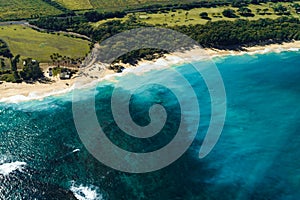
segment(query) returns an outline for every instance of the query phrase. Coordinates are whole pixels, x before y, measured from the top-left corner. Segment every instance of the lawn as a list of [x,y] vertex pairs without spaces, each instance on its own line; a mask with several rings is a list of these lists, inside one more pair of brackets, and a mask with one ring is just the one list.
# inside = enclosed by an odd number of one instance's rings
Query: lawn
[[60,14],[63,12],[59,10],[42,1],[43,0],[0,0],[0,9],[1,7],[0,15],[0,19],[12,19],[29,18],[33,16],[31,15],[36,15],[43,16]]
[[30,28],[19,25],[13,25],[11,26],[0,26],[0,38],[4,40],[8,45],[11,51],[15,55],[20,54],[24,58],[30,57],[37,60],[41,62],[50,62],[50,54],[56,53],[73,58],[77,58],[84,57],[89,50],[89,42],[85,40],[69,37],[62,35],[42,33],[36,31]]
[[71,10],[81,10],[92,9],[93,7],[90,2],[89,0],[54,0],[63,6]]

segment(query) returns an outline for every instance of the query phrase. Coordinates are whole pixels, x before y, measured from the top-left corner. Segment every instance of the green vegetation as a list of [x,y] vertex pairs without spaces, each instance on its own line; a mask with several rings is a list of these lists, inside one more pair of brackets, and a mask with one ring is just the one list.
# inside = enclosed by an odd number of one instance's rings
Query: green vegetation
[[4,71],[3,68],[0,73],[0,81],[3,81],[16,83],[20,83],[24,81],[28,82],[32,82],[45,80],[44,75],[41,68],[40,67],[38,62],[29,58],[23,60],[24,64],[21,70],[18,70],[17,66],[20,61],[20,55],[18,55],[10,59],[11,64],[11,68],[12,69]]
[[192,38],[205,47],[226,48],[239,48],[246,45],[255,45],[259,44],[279,42],[295,40],[300,40],[300,20],[293,18],[282,17],[274,20],[268,19],[263,19],[252,21],[239,19],[235,21],[227,21],[209,22],[205,25],[182,26],[174,27],[175,30],[186,34]]
[[[297,10],[299,1],[279,3],[260,0],[252,0],[253,4],[249,4],[250,1],[233,1],[231,5],[225,1],[220,1],[202,2],[202,8],[197,8],[201,3],[173,5],[172,8],[155,5],[148,7],[150,10],[131,13],[127,14],[123,12],[98,13],[94,11],[88,11],[81,17],[70,18],[66,19],[56,18],[46,18],[33,22],[35,25],[49,29],[60,30],[70,30],[90,37],[95,41],[100,42],[116,34],[130,29],[154,25],[170,28],[188,35],[205,47],[224,48],[239,48],[244,45],[251,45],[264,43],[288,41],[295,39],[299,39],[300,25]],[[160,55],[160,51],[153,49],[142,49],[123,56],[118,59],[135,65],[136,59],[145,58],[150,54]],[[98,20],[96,19],[103,19],[96,23],[90,23]],[[282,15],[289,16],[283,19]],[[116,45],[116,49],[121,48]],[[213,5],[219,5],[214,8]]]
[[11,63],[11,70],[13,77],[12,83],[13,82],[19,83],[22,82],[22,81],[18,72],[18,68],[17,66],[20,61],[20,55],[16,55],[16,56],[10,59]]
[[24,27],[19,25],[14,25],[10,26],[4,26],[0,27],[0,38],[7,44],[11,51],[15,55],[20,54],[24,58],[28,57],[37,60],[41,62],[51,62],[50,55],[56,52],[67,56],[73,58],[80,58],[84,57],[89,51],[89,42],[85,40],[69,37],[62,35],[42,33],[29,28]]
[[[228,21],[230,20],[209,21],[205,24],[173,26],[167,27],[185,34],[191,37],[204,47],[208,47],[234,49],[238,49],[245,45],[252,45],[287,41],[296,40],[300,40],[300,20],[297,18],[281,17],[277,19],[265,19],[253,20],[239,19]],[[100,26],[94,27],[86,23],[78,24],[74,30],[82,34],[90,36],[95,41],[100,42],[118,33],[135,28],[149,26],[149,25],[140,21],[133,14],[127,20],[123,22],[120,20],[114,20],[104,23]],[[153,49],[143,49],[131,53],[122,57],[121,60],[128,63],[135,64],[136,59],[145,58],[148,54],[160,53],[160,51]],[[120,46],[114,46],[110,49],[116,50],[121,49],[124,44],[120,41]],[[67,23],[60,25],[67,29],[72,29],[72,27],[68,27]],[[55,19],[47,19],[51,21]],[[46,23],[44,20],[42,24]]]
[[38,80],[44,76],[42,71],[40,67],[38,62],[33,60],[29,58],[30,59],[25,59],[24,62],[25,64],[21,72],[20,73],[21,78],[26,81],[36,81]]
[[230,18],[237,18],[238,17],[235,12],[235,10],[231,9],[225,9],[222,13],[225,17]]
[[240,7],[238,10],[238,11],[241,16],[248,17],[254,17],[255,16],[252,12],[252,10],[246,7]]
[[[93,7],[94,8],[100,11],[119,11],[131,9],[141,8],[146,6],[150,6],[154,4],[162,5],[166,5],[170,4],[170,0],[138,0],[140,1],[132,0],[127,0],[123,1],[117,0],[90,0],[90,3]],[[173,0],[172,3],[172,4],[177,3],[182,3],[182,1],[178,0]]]
[[[206,7],[199,8],[195,8],[188,10],[188,15],[186,16],[187,10],[179,9],[172,10],[168,11],[160,11],[155,13],[151,12],[135,12],[134,14],[130,13],[124,17],[120,19],[124,22],[133,14],[139,21],[149,24],[155,25],[159,24],[160,25],[175,26],[188,25],[205,24],[209,20],[213,21],[211,22],[226,20],[233,21],[237,18],[241,19],[256,20],[263,18],[276,19],[282,16],[280,13],[276,13],[273,8],[279,5],[281,5],[288,9],[291,17],[300,18],[300,7],[296,6],[300,4],[300,1],[296,1],[293,3],[289,2],[279,3],[271,3],[273,2],[266,3],[254,4],[250,4],[245,7],[233,7],[230,5],[226,5],[206,8]],[[224,10],[228,10],[226,9],[234,10],[235,18],[226,17],[222,14]],[[95,26],[98,26],[113,19],[105,19],[92,24]],[[201,17],[200,13],[207,13],[209,17]],[[297,12],[297,7],[299,10],[299,15]]]
[[[288,2],[293,2],[293,0],[217,0],[213,0],[209,1],[205,0],[187,0],[183,1],[179,0],[138,0],[87,0],[21,0],[23,1],[15,0],[8,1],[4,0],[0,0],[1,13],[0,14],[0,20],[24,19],[48,16],[75,16],[75,10],[77,14],[82,14],[87,10],[91,10],[108,13],[117,11],[136,12],[159,13],[157,12],[167,13],[168,11],[181,10],[190,10],[196,8],[209,8],[228,7],[224,9],[233,8],[246,7],[250,5],[258,5],[270,2],[276,3],[281,1],[284,4]],[[215,13],[221,13],[220,11]]]
[[250,4],[258,5],[264,3],[271,2],[275,3],[280,2],[292,2],[292,0],[209,0],[211,1],[203,0],[187,0],[183,1],[179,0],[144,0],[121,0],[123,1],[117,0],[54,0],[65,7],[72,10],[83,10],[92,9],[97,10],[103,12],[109,12],[131,10],[141,10],[153,12],[160,11],[168,11],[176,9],[180,9],[189,10],[195,8],[210,8],[222,6],[231,6],[237,8],[242,7],[246,7]]
[[59,66],[63,65],[61,66],[74,67],[79,67],[82,62],[83,58],[77,58],[77,59],[66,56],[61,55],[58,53],[52,53],[54,54],[50,55],[50,58],[53,64],[54,65]]
[[[65,36],[59,34],[42,33],[20,25],[13,25],[11,26],[4,26],[0,27],[0,48],[0,81],[5,81],[9,82],[20,83],[23,81],[29,82],[42,81],[46,81],[42,71],[37,60],[44,62],[48,62],[56,60],[57,64],[63,64],[67,66],[71,66],[78,65],[88,52],[90,47],[88,41]],[[65,56],[61,56],[59,53],[64,53]],[[22,60],[23,65],[19,64]],[[14,58],[13,54],[17,55]],[[53,53],[54,52],[60,52],[58,53]],[[54,55],[58,58],[52,56]]]
[[90,2],[89,0],[54,0],[63,6],[71,10],[81,10],[92,9],[93,7]]
[[[175,26],[188,25],[205,24],[209,20],[213,21],[211,22],[226,20],[233,21],[237,19],[235,18],[228,18],[223,16],[222,12],[227,9],[231,9],[235,11],[235,13],[239,19],[257,20],[261,18],[276,19],[282,16],[277,14],[273,11],[272,7],[278,5],[274,3],[262,3],[260,4],[251,4],[247,7],[237,8],[233,8],[229,6],[221,6],[209,8],[195,8],[187,11],[180,9],[163,12],[153,13],[141,12],[131,13],[127,14],[123,12],[105,13],[98,13],[94,11],[89,11],[84,14],[84,16],[71,17],[66,19],[52,19],[44,18],[32,23],[36,25],[47,29],[58,30],[67,30],[70,26],[74,31],[81,22],[93,22],[98,21],[98,22],[90,24],[96,27],[98,26],[114,20],[120,20],[124,22],[130,18],[133,17],[137,19],[140,22],[152,25]],[[293,5],[299,5],[295,3],[279,3],[284,6],[289,8],[291,17],[299,18],[299,15]],[[207,13],[208,17],[201,17],[200,13]]]
[[0,16],[0,20],[7,19],[19,19],[36,17],[41,16],[58,15],[63,13],[62,11],[56,8],[41,0],[0,0],[0,5],[1,9]]
[[212,19],[209,17],[208,18],[208,13],[206,12],[202,12],[198,15],[203,19],[210,20]]
[[6,57],[7,58],[11,58],[12,56],[12,55],[8,46],[5,41],[4,41],[0,39],[0,56]]

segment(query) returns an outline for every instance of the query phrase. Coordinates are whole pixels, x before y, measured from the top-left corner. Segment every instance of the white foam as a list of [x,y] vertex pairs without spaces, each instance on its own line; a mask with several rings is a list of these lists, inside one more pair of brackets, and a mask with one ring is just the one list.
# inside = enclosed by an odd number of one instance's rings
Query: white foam
[[88,186],[81,185],[77,186],[74,181],[71,181],[71,185],[70,189],[78,200],[103,200],[103,195],[98,193],[99,189],[98,187],[92,185]]
[[295,51],[296,52],[300,50],[300,48],[289,48],[288,51]]
[[5,176],[6,176],[13,172],[14,171],[18,170],[21,171],[26,164],[27,163],[23,162],[15,161],[17,162],[5,163],[0,165],[0,174],[4,175]]
[[258,50],[251,52],[245,52],[241,55],[246,54],[250,55],[261,54],[265,54],[274,52],[275,53],[290,52],[288,51],[296,52],[300,50],[300,48],[285,48],[281,47],[275,48],[268,48],[268,47],[264,49]]
[[56,96],[64,94],[69,92],[73,90],[75,88],[71,87],[67,89],[64,89],[52,92],[41,94],[39,95],[33,92],[28,95],[29,96],[20,95],[16,95],[9,97],[5,98],[1,98],[0,101],[0,102],[7,103],[17,103],[29,101],[36,100],[43,100],[45,98],[52,96]]

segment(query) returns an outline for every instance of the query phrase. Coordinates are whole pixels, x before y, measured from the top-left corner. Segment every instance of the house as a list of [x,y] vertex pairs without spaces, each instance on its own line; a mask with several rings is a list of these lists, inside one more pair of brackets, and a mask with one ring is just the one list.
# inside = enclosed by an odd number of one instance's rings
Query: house
[[52,68],[49,68],[49,76],[52,77],[53,76],[53,72]]
[[37,64],[37,60],[33,60],[32,58],[26,58],[28,59],[24,59],[23,62],[23,66],[26,66],[30,63],[34,65],[35,64]]
[[64,80],[72,78],[71,77],[71,73],[69,70],[65,72],[62,72],[60,75],[60,79]]

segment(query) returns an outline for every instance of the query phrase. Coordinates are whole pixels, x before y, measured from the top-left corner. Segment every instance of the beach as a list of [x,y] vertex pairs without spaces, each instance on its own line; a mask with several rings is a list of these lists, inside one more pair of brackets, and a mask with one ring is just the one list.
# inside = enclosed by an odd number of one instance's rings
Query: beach
[[142,72],[158,68],[166,68],[178,64],[214,58],[215,57],[235,55],[242,55],[247,54],[251,55],[256,54],[261,54],[273,52],[279,53],[283,51],[298,51],[300,48],[300,41],[294,41],[294,42],[261,46],[245,47],[243,51],[208,49],[196,48],[186,51],[170,53],[165,55],[161,58],[151,61],[145,60],[139,61],[137,66],[124,65],[126,68],[122,74],[117,74],[113,71],[108,69],[104,64],[99,63],[80,69],[79,73],[69,80],[61,80],[58,78],[53,82],[45,84],[40,83],[30,84],[22,83],[20,84],[3,82],[0,86],[0,94],[1,92],[0,102],[8,102],[17,103],[21,101],[25,101],[35,99],[42,99],[49,96],[56,95],[60,95],[64,93],[72,91],[76,87],[75,83],[79,83],[82,85],[87,85],[93,82],[98,82],[104,79],[109,79],[115,75],[121,75],[135,71],[135,73]]
[[16,83],[3,82],[0,86],[0,91],[1,95],[0,102],[6,102],[17,103],[22,101],[35,100],[42,99],[46,97],[56,95],[60,95],[72,91],[75,87],[75,83],[77,83],[77,89],[81,86],[78,84],[87,85],[96,81],[100,78],[103,78],[110,75],[115,73],[110,70],[106,69],[104,65],[99,64],[95,64],[91,66],[83,69],[72,78],[68,80],[62,80],[58,78],[54,78],[52,82],[46,83],[40,83],[38,82],[33,84],[21,83],[18,84]]

